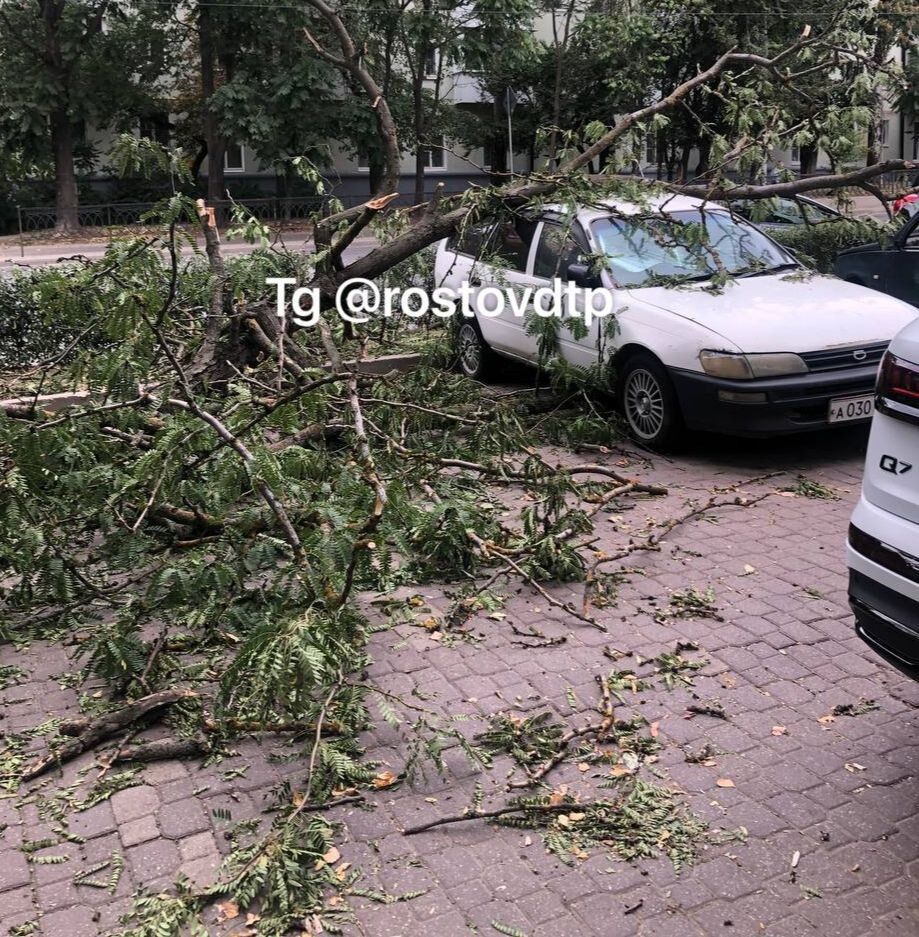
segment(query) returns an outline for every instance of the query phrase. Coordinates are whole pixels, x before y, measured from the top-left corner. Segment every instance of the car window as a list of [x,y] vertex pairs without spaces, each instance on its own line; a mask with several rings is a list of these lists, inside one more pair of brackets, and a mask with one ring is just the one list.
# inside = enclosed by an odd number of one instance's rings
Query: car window
[[556,277],[566,281],[568,265],[579,262],[582,251],[570,233],[561,225],[545,222],[536,250],[533,271],[534,276],[551,279]]
[[492,241],[492,256],[502,267],[525,272],[532,242],[538,223],[533,219],[522,217],[512,217],[502,220],[496,227],[494,237]]
[[483,251],[492,227],[485,225],[475,225],[466,227],[456,232],[448,239],[447,246],[450,250],[477,258]]
[[742,201],[731,203],[731,208],[742,217],[756,224],[801,225],[806,221],[810,223],[817,223],[835,218],[835,213],[825,206],[815,203],[787,198],[776,197],[768,199]]
[[763,199],[731,203],[731,207],[735,213],[755,224],[768,224],[797,225],[802,224],[803,219],[797,205],[793,201],[781,199]]
[[829,220],[833,220],[838,217],[836,212],[827,206],[817,203],[801,201],[797,203],[807,220],[813,223],[817,223]]
[[724,211],[686,210],[654,215],[602,219],[594,222],[593,230],[601,251],[608,259],[610,273],[617,284],[628,287],[663,285],[669,282],[691,279],[708,279],[719,273],[734,274],[759,271],[794,263],[793,257],[752,225],[739,221]]

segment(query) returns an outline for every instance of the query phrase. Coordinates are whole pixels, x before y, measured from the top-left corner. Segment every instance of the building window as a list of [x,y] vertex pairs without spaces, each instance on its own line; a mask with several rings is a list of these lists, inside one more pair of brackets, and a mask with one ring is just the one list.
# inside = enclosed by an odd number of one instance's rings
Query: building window
[[657,160],[657,141],[656,134],[652,132],[646,135],[645,140],[645,158],[647,163],[652,164],[656,164]]
[[168,116],[163,114],[156,114],[140,118],[138,131],[140,137],[149,139],[163,146],[168,146],[170,142],[171,130]]
[[888,146],[889,130],[889,119],[885,119],[879,122],[879,144],[882,146]]
[[242,145],[234,143],[227,144],[225,152],[225,172],[245,172],[244,149]]
[[446,159],[445,154],[446,140],[444,139],[441,146],[429,147],[424,147],[423,151],[424,157],[424,168],[427,170],[442,170],[446,168]]
[[426,51],[424,62],[424,76],[426,79],[433,80],[438,78],[439,68],[439,56],[436,48],[431,48]]
[[792,163],[800,163],[800,146],[792,146],[791,150],[790,159]]
[[363,148],[359,148],[357,154],[357,170],[360,172],[370,172],[370,161],[369,150]]

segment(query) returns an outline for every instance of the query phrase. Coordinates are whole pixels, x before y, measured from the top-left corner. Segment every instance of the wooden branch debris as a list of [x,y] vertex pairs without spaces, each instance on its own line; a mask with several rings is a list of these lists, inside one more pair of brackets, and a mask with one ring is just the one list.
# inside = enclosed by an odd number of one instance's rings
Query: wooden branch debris
[[23,770],[20,780],[28,781],[40,776],[56,765],[62,765],[115,734],[133,725],[143,718],[179,702],[198,698],[198,693],[190,689],[179,688],[160,691],[130,702],[118,710],[104,714],[92,720],[59,748],[44,755]]
[[484,810],[466,811],[462,813],[444,817],[402,830],[404,836],[415,835],[443,825],[482,819],[490,819],[516,813],[534,812],[551,813],[560,813],[578,809],[578,805],[568,803],[550,804],[516,805],[511,805],[492,810]]

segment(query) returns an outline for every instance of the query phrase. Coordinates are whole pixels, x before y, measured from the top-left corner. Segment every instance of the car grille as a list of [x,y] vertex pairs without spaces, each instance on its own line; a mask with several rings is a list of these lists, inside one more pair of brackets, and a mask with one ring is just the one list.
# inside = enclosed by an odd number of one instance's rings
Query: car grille
[[[810,372],[820,372],[840,370],[865,366],[879,363],[889,343],[882,342],[872,344],[804,353],[800,354]],[[856,356],[859,352],[864,352],[864,356]]]

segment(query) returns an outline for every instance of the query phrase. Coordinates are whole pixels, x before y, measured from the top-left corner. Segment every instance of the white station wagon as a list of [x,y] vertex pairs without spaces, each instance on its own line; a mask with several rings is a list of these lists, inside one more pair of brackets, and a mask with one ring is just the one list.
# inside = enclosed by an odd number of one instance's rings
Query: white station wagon
[[[550,207],[505,223],[469,229],[438,245],[435,269],[436,284],[451,289],[483,290],[487,286],[516,290],[549,286],[556,277],[572,284],[575,308],[584,308],[579,298],[589,287],[613,291],[615,329],[599,318],[581,338],[563,322],[556,334],[559,354],[576,366],[596,365],[602,347],[615,368],[617,400],[633,435],[648,445],[665,446],[687,428],[758,437],[868,420],[873,412],[873,388],[879,361],[893,335],[919,314],[914,306],[831,276],[811,274],[786,249],[724,207],[679,195],[654,198],[646,207],[614,200],[579,209],[574,217]],[[460,366],[472,378],[484,380],[497,355],[536,363],[539,357],[532,308],[521,312],[507,303],[499,314],[481,314],[462,320],[458,329]],[[720,289],[712,289],[724,273],[731,276]]]

